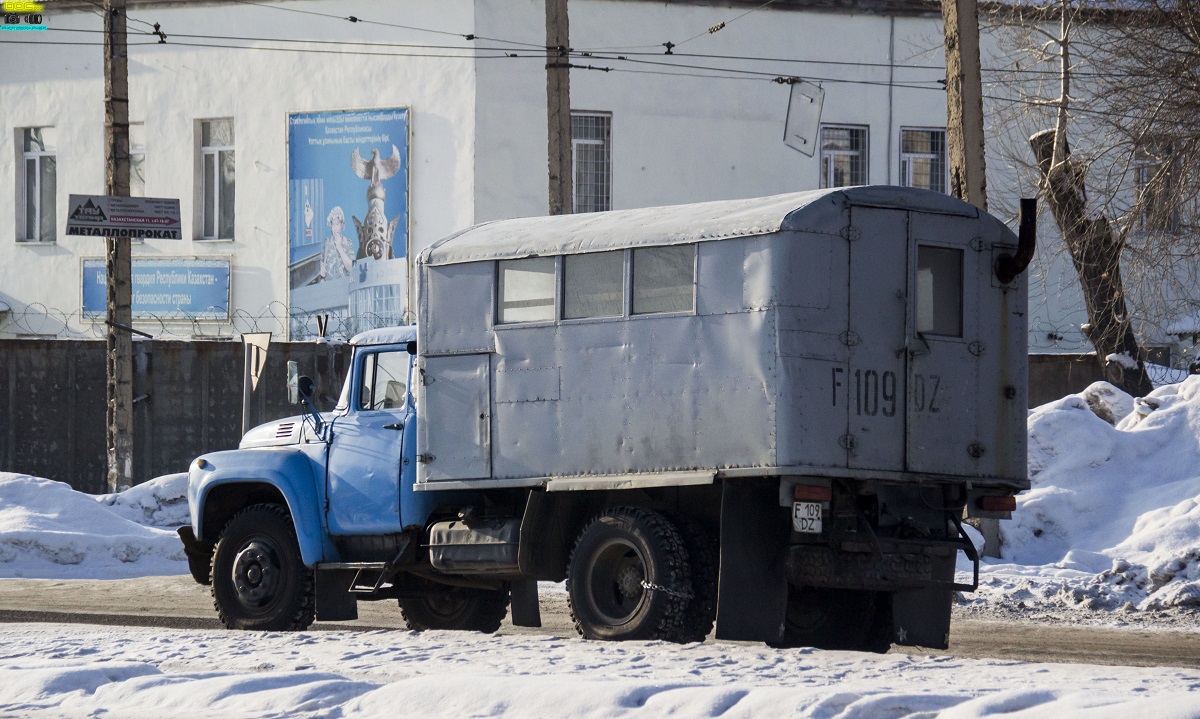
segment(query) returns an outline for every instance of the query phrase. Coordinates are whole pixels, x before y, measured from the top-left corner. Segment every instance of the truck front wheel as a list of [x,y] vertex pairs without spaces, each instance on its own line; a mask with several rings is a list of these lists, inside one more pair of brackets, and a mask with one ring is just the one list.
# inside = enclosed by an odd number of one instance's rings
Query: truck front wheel
[[507,613],[509,594],[507,590],[492,591],[484,590],[457,590],[443,595],[411,599],[399,599],[399,605],[407,628],[414,631],[441,629],[493,633],[498,630]]
[[597,516],[580,534],[569,560],[567,586],[572,618],[578,632],[588,639],[621,640],[634,639],[679,641],[688,636],[683,625],[692,593],[687,552],[678,529],[660,513],[642,508],[626,507],[609,510]]
[[211,574],[214,603],[223,624],[230,629],[278,631],[303,630],[313,622],[315,613],[313,571],[302,563],[294,527],[287,511],[278,505],[262,504],[248,507],[235,514],[225,526],[213,552]]

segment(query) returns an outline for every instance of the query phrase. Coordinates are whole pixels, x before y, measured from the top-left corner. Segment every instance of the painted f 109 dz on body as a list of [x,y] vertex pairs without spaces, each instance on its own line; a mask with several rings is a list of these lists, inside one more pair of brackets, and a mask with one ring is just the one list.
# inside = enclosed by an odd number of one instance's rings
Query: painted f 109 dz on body
[[575,625],[586,638],[700,641],[715,627],[718,638],[877,651],[898,644],[945,647],[952,592],[957,552],[979,561],[961,526],[965,517],[1007,518],[1016,493],[1028,487],[1025,462],[1026,291],[1022,272],[1033,250],[1032,223],[1017,237],[999,220],[943,194],[897,187],[860,187],[735,201],[492,222],[446,237],[418,257],[417,327],[374,331],[357,337],[351,371],[336,410],[297,417],[251,430],[238,450],[202,456],[190,470],[192,526],[181,531],[197,580],[211,584],[223,622],[234,628],[301,629],[314,619],[352,619],[358,600],[397,599],[411,627],[495,630],[511,605],[514,624],[537,624],[536,580],[566,581]]

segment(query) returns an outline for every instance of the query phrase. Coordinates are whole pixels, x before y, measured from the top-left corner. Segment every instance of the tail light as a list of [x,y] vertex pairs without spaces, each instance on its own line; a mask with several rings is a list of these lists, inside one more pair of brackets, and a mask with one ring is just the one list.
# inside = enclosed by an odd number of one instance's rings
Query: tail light
[[981,510],[992,512],[1013,512],[1016,508],[1016,498],[1013,496],[983,496],[978,499],[978,505]]
[[798,485],[794,487],[793,496],[796,501],[813,502],[827,502],[831,500],[832,494],[832,489],[828,486],[820,486]]

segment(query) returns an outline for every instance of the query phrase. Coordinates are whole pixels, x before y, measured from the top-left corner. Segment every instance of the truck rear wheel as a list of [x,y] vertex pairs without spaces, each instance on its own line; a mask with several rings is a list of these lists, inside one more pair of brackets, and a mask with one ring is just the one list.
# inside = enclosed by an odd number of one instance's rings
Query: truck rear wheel
[[719,547],[717,536],[702,521],[684,516],[675,519],[688,554],[692,597],[684,613],[679,641],[684,643],[703,642],[713,628],[716,616],[717,588],[719,565]]
[[306,629],[313,622],[315,614],[313,571],[302,563],[294,527],[290,515],[280,505],[262,504],[245,508],[231,518],[222,532],[213,552],[211,572],[214,603],[222,624],[231,629],[281,631]]
[[609,510],[599,515],[581,532],[570,557],[566,585],[572,618],[578,632],[585,638],[609,640],[635,639],[681,641],[685,611],[692,596],[687,552],[679,532],[661,513],[646,509],[625,507]]
[[402,615],[408,629],[415,631],[439,629],[493,633],[498,630],[508,611],[509,594],[507,590],[490,591],[484,590],[456,590],[442,595],[412,599],[398,599]]
[[834,650],[847,650],[885,653],[890,646],[890,628],[883,619],[886,615],[886,595],[871,591],[801,587],[789,587],[784,639],[772,645],[780,648],[805,647]]

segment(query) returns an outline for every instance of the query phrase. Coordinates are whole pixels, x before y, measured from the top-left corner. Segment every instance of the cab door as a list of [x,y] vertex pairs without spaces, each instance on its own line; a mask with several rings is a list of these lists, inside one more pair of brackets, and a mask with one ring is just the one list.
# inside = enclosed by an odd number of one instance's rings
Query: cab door
[[328,483],[327,521],[331,535],[367,535],[396,533],[401,531],[400,504],[400,484],[405,424],[410,420],[411,404],[408,400],[408,381],[412,356],[405,349],[382,349],[378,351],[361,352],[356,358],[356,386],[351,388],[349,413],[333,422],[333,437],[327,461]]

